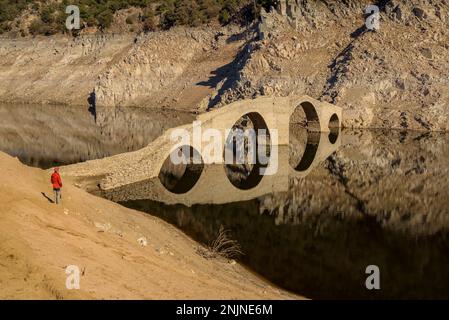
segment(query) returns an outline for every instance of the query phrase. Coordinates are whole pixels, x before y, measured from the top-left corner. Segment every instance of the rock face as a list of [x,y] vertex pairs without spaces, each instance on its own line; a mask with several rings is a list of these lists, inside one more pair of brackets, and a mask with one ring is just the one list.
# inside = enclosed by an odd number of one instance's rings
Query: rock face
[[259,35],[263,39],[253,44],[251,55],[246,61],[234,86],[222,95],[221,105],[237,99],[262,95],[286,95],[299,92],[337,104],[345,109],[344,123],[345,127],[367,127],[424,130],[448,130],[449,100],[449,78],[447,74],[449,67],[449,56],[447,40],[449,36],[449,7],[446,1],[402,1],[394,0],[380,7],[380,31],[366,30],[364,12],[369,1],[349,1],[345,4],[334,2],[303,1],[296,9],[294,17],[287,12],[282,16],[276,11],[263,14],[262,23],[259,27]]
[[449,154],[449,149],[446,144],[448,140],[447,134],[397,131],[385,132],[381,130],[365,130],[355,131],[343,131],[343,146],[320,166],[304,179],[291,179],[289,192],[269,195],[259,198],[261,204],[260,213],[267,212],[274,215],[277,224],[300,224],[311,217],[342,216],[358,219],[371,218],[385,228],[415,236],[435,235],[449,230],[449,219],[447,213],[447,180],[449,173],[446,160]]
[[229,40],[230,35],[238,34],[238,27],[229,27],[216,31],[205,28],[174,28],[169,31],[148,33],[134,36],[128,34],[118,35],[86,35],[75,38],[62,36],[10,39],[4,38],[0,39],[0,77],[2,81],[0,88],[0,102],[23,103],[86,105],[89,94],[95,89],[97,106],[127,106],[166,107],[177,109],[192,110],[213,91],[214,84],[227,76],[227,70],[222,70],[218,75],[213,72],[232,61],[242,43],[241,39]]

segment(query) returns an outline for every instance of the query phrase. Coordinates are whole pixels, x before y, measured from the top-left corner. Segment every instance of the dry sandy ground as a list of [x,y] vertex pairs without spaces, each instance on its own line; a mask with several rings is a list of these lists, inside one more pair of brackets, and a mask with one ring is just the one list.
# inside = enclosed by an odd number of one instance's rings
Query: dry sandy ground
[[[58,206],[49,202],[42,193],[51,196],[48,172],[24,166],[16,159],[0,152],[0,299],[295,299],[299,297],[278,289],[252,274],[238,264],[232,264],[225,260],[207,260],[196,253],[198,244],[172,226],[161,220],[91,195],[73,185],[66,178],[63,193],[63,204]],[[69,264],[78,266],[83,274],[80,281],[80,290],[66,290],[66,268]],[[141,246],[137,240],[145,236],[149,245]]]

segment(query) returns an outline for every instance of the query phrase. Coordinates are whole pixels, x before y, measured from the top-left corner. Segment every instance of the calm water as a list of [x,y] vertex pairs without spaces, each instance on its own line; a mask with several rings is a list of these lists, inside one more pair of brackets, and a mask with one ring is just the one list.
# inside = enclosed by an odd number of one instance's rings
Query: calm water
[[63,165],[101,158],[125,152],[137,150],[145,146],[156,138],[169,128],[193,121],[194,116],[190,114],[172,111],[124,107],[116,108],[106,108],[96,107],[96,114],[86,107],[70,107],[58,105],[12,105],[0,104],[0,150],[17,157],[25,164],[36,167],[47,168],[57,165]]
[[[118,201],[123,194],[134,200],[120,201],[123,205],[156,215],[178,227],[200,242],[208,244],[216,238],[221,226],[230,231],[231,237],[240,244],[244,254],[238,259],[251,269],[281,287],[311,298],[368,298],[449,298],[449,190],[449,136],[442,134],[370,131],[343,131],[341,145],[323,161],[314,164],[314,168],[303,177],[292,176],[285,180],[273,178],[269,181],[274,191],[241,201],[235,201],[242,193],[225,191],[225,197],[208,196],[223,192],[218,178],[220,169],[206,166],[198,183],[208,186],[202,197],[196,193],[179,198],[181,203],[165,203],[151,199],[140,199],[143,191],[155,185],[155,181],[147,181],[104,195]],[[368,265],[377,265],[380,270],[380,290],[366,290],[365,281],[368,276],[365,272]],[[280,149],[280,153],[302,150],[304,158],[314,158],[306,151],[318,149],[290,145],[290,150]],[[227,197],[230,203],[192,203],[190,199],[200,199],[204,202],[223,202]]]
[[[189,194],[175,195],[166,190],[156,192],[154,197],[144,196],[153,188],[160,188],[160,182],[152,180],[146,181],[102,194],[106,197],[130,207],[155,215],[173,224],[198,241],[206,244],[215,239],[221,226],[230,231],[231,238],[239,242],[244,254],[238,258],[244,265],[279,286],[310,298],[449,298],[449,135],[434,133],[371,131],[342,131],[337,143],[321,152],[320,143],[327,143],[327,136],[318,136],[299,130],[292,130],[291,145],[279,149],[280,158],[291,159],[282,163],[277,175],[264,178],[249,191],[225,187],[224,168],[219,166],[205,166],[200,177]],[[147,144],[169,127],[190,121],[192,116],[129,108],[97,110],[96,119],[84,109],[68,109],[60,107],[0,106],[0,150],[16,155],[25,163],[46,168],[56,164],[72,163],[137,149]],[[367,265],[377,265],[380,270],[380,290],[365,289],[366,269]]]

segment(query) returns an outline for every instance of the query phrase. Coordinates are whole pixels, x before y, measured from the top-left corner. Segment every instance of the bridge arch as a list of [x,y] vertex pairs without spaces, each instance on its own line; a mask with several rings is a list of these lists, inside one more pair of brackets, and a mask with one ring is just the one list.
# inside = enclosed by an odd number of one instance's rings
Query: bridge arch
[[340,119],[339,119],[337,114],[335,112],[330,118],[328,126],[329,130],[329,136],[328,134],[329,141],[332,145],[333,144],[337,141],[340,129]]
[[[261,181],[264,177],[260,173],[261,168],[267,167],[267,164],[261,162],[259,156],[259,148],[261,147],[259,139],[259,134],[265,134],[267,138],[264,142],[265,154],[269,153],[271,149],[270,132],[269,128],[262,115],[258,112],[253,111],[245,114],[235,122],[225,140],[223,153],[224,161],[223,160],[225,173],[230,183],[239,190],[247,190],[255,188]],[[248,131],[243,133],[245,129],[253,130],[254,136],[247,135]],[[243,137],[238,137],[235,130],[242,130]],[[243,153],[243,159],[238,159],[237,152]],[[243,160],[244,163],[237,163],[237,160]],[[237,138],[241,139],[238,146]],[[231,158],[233,163],[228,163]],[[247,140],[255,139],[251,142]],[[251,127],[247,128],[249,124]],[[260,130],[264,130],[262,133]],[[244,150],[238,150],[239,148]]]
[[[188,192],[196,185],[202,174],[204,167],[204,162],[199,152],[193,146],[184,145],[172,151],[162,164],[158,175],[158,179],[165,188],[172,193],[177,194],[184,194]],[[183,162],[176,164],[172,161],[176,152],[177,156],[183,158]]]
[[329,129],[338,128],[340,127],[340,120],[337,114],[335,113],[334,112],[330,118],[329,123],[328,125]]
[[321,131],[320,124],[320,120],[317,111],[315,107],[311,102],[307,101],[303,101],[298,104],[299,105],[294,106],[292,111],[290,115],[289,123],[298,121],[297,116],[298,109],[302,109],[304,111],[306,123],[305,124],[308,130],[313,131]]
[[294,170],[299,172],[303,172],[309,169],[314,162],[316,157],[317,153],[321,141],[321,134],[317,132],[311,132],[307,131],[307,140],[305,148],[301,158],[299,162],[294,166]]

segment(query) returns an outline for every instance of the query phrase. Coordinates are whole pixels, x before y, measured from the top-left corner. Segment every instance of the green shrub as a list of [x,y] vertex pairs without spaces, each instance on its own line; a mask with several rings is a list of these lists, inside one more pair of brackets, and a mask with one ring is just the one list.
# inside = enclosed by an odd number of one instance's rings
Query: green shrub
[[113,13],[110,9],[106,9],[108,10],[103,11],[99,14],[97,18],[98,24],[100,28],[104,29],[108,28],[111,24],[113,20]]
[[36,2],[37,1],[25,0],[0,0],[0,23],[1,23],[14,20],[15,18],[19,16],[22,11],[27,8],[28,4],[32,2]]
[[56,7],[52,5],[48,5],[42,9],[40,15],[42,22],[47,23],[45,24],[50,24],[54,22],[54,14],[56,10]]
[[229,22],[231,16],[230,15],[226,8],[222,10],[221,10],[219,14],[219,21],[223,24],[225,24]]
[[[143,8],[143,14],[140,20],[145,31],[161,29],[167,29],[177,25],[197,26],[216,20],[223,24],[233,21],[234,17],[245,7],[253,10],[253,0],[123,0],[65,0],[50,3],[40,0],[0,0],[0,32],[9,30],[8,23],[17,18],[24,10],[28,8],[37,12],[40,18],[38,21],[33,22],[30,32],[34,34],[52,34],[56,32],[68,32],[65,28],[65,20],[67,16],[64,9],[69,5],[76,5],[80,7],[81,26],[98,27],[103,30],[108,28],[113,21],[114,14],[119,10],[134,7]],[[276,2],[272,0],[257,0],[257,11],[262,7],[268,8]],[[126,18],[126,24],[133,24],[139,21],[136,17],[130,16]],[[250,16],[245,16],[244,19],[251,19],[254,15]],[[159,20],[159,26],[154,22]]]
[[48,27],[40,20],[35,20],[30,24],[29,28],[29,32],[33,35],[45,34],[46,30],[47,31],[46,27]]

